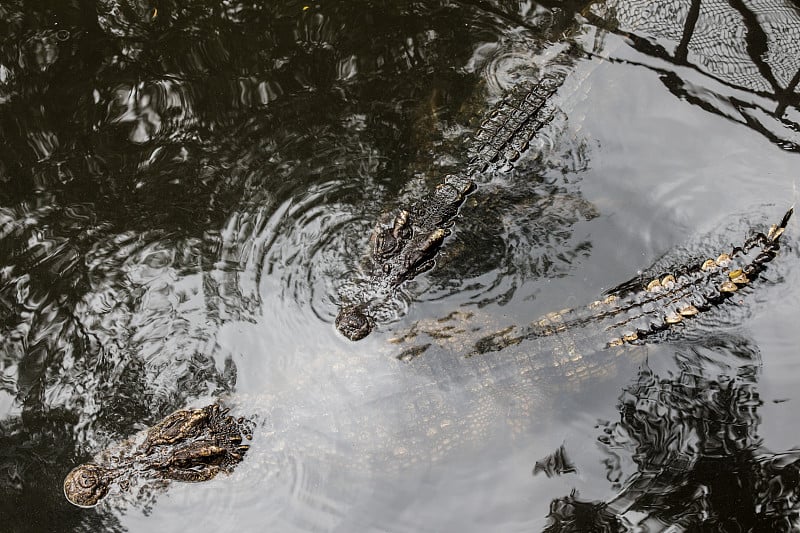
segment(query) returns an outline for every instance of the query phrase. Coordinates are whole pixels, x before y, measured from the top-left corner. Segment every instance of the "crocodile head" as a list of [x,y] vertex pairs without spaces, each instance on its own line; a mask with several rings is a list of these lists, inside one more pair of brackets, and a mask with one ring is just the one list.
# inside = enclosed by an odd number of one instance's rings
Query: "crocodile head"
[[86,508],[95,506],[109,491],[115,476],[111,470],[92,463],[87,463],[74,468],[66,477],[63,486],[65,496],[71,503],[79,507]]
[[253,422],[242,417],[235,419],[217,403],[198,409],[185,409],[174,412],[146,431],[106,450],[93,461],[77,466],[66,477],[63,484],[63,491],[68,501],[76,506],[86,508],[95,506],[114,489],[118,491],[134,491],[138,487],[142,488],[153,482],[162,484],[169,480],[191,482],[205,481],[213,478],[220,472],[230,472],[243,458],[249,447],[242,440],[252,438]]
[[144,445],[146,452],[157,446],[172,444],[198,436],[216,420],[220,413],[219,406],[215,404],[203,409],[188,409],[176,411],[168,416],[148,431]]
[[[404,211],[397,218],[394,226],[377,234],[373,251],[373,260],[377,266],[376,270],[384,273],[384,283],[393,289],[405,281],[413,278],[421,273],[431,269],[434,265],[434,259],[445,238],[451,232],[444,228],[437,228],[427,233],[413,235],[410,229],[406,231],[405,226],[408,221],[408,213]],[[371,303],[355,305],[346,305],[341,308],[335,320],[336,329],[350,340],[355,341],[362,339],[370,334],[375,322],[367,310],[380,299],[373,299]]]
[[378,261],[386,261],[399,254],[406,242],[410,239],[413,234],[413,229],[410,217],[410,213],[403,209],[395,218],[393,224],[390,226],[382,228],[373,235],[373,257]]
[[373,326],[373,321],[366,313],[362,306],[354,305],[343,307],[340,311],[335,320],[335,325],[338,331],[350,340],[355,341],[362,339],[371,333]]

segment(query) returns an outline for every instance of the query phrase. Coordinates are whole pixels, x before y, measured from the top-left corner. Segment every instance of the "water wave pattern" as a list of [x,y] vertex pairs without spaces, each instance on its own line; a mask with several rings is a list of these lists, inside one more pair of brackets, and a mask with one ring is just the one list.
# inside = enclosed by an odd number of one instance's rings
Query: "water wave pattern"
[[543,353],[575,362],[610,347],[658,342],[686,336],[694,321],[709,314],[716,327],[732,317],[725,317],[725,309],[736,306],[752,284],[757,283],[778,253],[780,239],[793,212],[789,210],[779,223],[772,226],[768,233],[752,232],[750,237],[716,257],[698,263],[690,259],[684,264],[674,263],[670,271],[648,270],[658,274],[654,279],[634,278],[608,291],[604,298],[583,306],[547,314],[525,326],[498,323],[490,315],[477,311],[461,311],[433,320],[418,321],[408,332],[403,332],[392,340],[402,351],[400,358],[406,360],[415,359],[425,353],[466,354],[477,357],[493,352],[534,354],[541,358]]
[[510,283],[520,286],[533,280],[554,279],[568,275],[591,254],[592,242],[580,224],[600,216],[598,210],[580,194],[574,184],[562,184],[557,176],[545,182],[531,181],[529,175],[522,169],[517,177],[506,177],[509,183],[491,183],[476,191],[464,207],[465,213],[482,212],[481,218],[463,216],[446,249],[442,251],[435,270],[428,275],[427,290],[417,299],[434,300],[460,293],[482,307],[492,302],[501,303],[512,297],[515,292],[502,289]]
[[[555,55],[535,80],[518,82],[512,91],[495,104],[475,134],[464,156],[468,162],[452,169],[431,193],[412,203],[407,210],[399,210],[391,223],[391,217],[378,224],[371,241],[373,249],[364,274],[352,282],[351,288],[342,294],[343,301],[337,320],[337,328],[352,341],[362,338],[385,316],[397,316],[397,310],[403,311],[394,296],[407,301],[407,294],[400,287],[434,265],[445,240],[455,231],[454,226],[460,212],[465,212],[464,197],[478,185],[514,168],[516,162],[537,137],[534,150],[538,155],[555,153],[560,139],[559,128],[545,128],[558,115],[557,104],[551,101],[557,92],[559,102],[580,93],[579,88],[591,69],[576,69],[580,73],[567,89],[563,87],[574,66],[574,61],[561,45],[544,48],[543,55]],[[451,189],[462,192],[453,199],[443,199],[441,192]],[[585,164],[585,147],[579,147],[572,153],[581,154],[574,163]],[[385,246],[392,248],[386,252],[376,250]],[[528,175],[541,170],[529,168]],[[577,245],[585,251],[586,245]]]
[[618,400],[619,422],[601,422],[598,442],[606,457],[604,463],[616,494],[604,502],[582,500],[575,494],[551,502],[547,532],[575,531],[575,517],[580,515],[582,528],[624,532],[648,529],[666,523],[686,528],[713,527],[720,530],[741,529],[791,532],[796,521],[800,499],[792,479],[796,478],[800,461],[796,450],[775,453],[764,447],[759,431],[763,402],[758,390],[761,360],[758,347],[739,337],[720,335],[711,338],[706,346],[681,347],[662,373],[645,365]]
[[[394,360],[399,347],[374,337],[355,347],[336,337],[330,324],[348,279],[358,271],[373,223],[402,193],[415,200],[467,164],[469,139],[480,117],[514,85],[545,73],[562,37],[587,45],[603,33],[576,18],[576,7],[486,2],[237,3],[134,0],[44,3],[9,0],[0,5],[0,266],[0,511],[5,529],[121,531],[184,525],[187,509],[208,509],[200,529],[344,530],[522,529],[535,529],[527,469],[527,444],[554,436],[538,426],[574,400],[555,393],[612,375],[620,359],[598,357],[597,365],[499,350],[478,359],[419,357],[408,362]],[[421,279],[445,308],[463,296],[480,309],[480,302],[514,302],[520,283],[565,275],[601,241],[590,202],[581,196],[592,151],[565,125],[581,122],[569,109],[583,95],[567,91],[595,62],[572,55],[557,111],[514,163],[515,169],[490,171],[463,209],[492,211],[483,222],[459,220],[439,271]],[[61,480],[70,467],[177,408],[234,392],[243,411],[259,414],[262,431],[244,469],[210,484],[174,488],[169,497],[130,502],[147,512],[120,513],[113,507],[78,513],[60,495]],[[728,80],[700,99],[709,78],[679,77],[694,84],[670,83],[680,99],[740,118],[753,117],[776,137],[790,138],[794,110],[788,95],[777,123],[769,95],[727,94]],[[780,19],[774,18],[765,55],[781,88],[791,87],[793,56],[781,57]],[[477,259],[459,251],[471,233],[496,242]],[[670,64],[632,35],[636,60],[659,68]],[[412,286],[388,308],[386,320],[394,320],[421,291]],[[505,477],[502,464],[524,474]],[[779,157],[754,144],[764,158]],[[424,499],[431,514],[416,512]]]

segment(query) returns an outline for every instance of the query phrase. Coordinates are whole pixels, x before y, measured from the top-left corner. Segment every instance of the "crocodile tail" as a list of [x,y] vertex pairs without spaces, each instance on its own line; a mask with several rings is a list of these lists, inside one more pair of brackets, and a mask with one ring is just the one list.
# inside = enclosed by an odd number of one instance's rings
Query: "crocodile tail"
[[746,239],[742,246],[734,247],[730,253],[722,253],[715,259],[708,259],[700,265],[695,265],[680,272],[655,279],[635,293],[611,298],[620,300],[617,306],[634,299],[639,306],[645,301],[659,310],[659,318],[644,328],[635,328],[629,337],[624,335],[613,344],[642,341],[653,334],[670,328],[674,325],[719,306],[744,287],[750,285],[776,256],[780,248],[780,239],[793,213],[791,207],[778,224],[773,225],[766,234],[759,232]]
[[743,268],[745,274],[754,274],[763,270],[764,266],[776,256],[780,246],[780,238],[783,234],[787,225],[793,214],[793,207],[790,207],[783,217],[780,223],[772,225],[767,234],[759,232],[754,235],[747,240],[742,247],[734,249],[731,255],[738,254],[748,254],[752,249],[760,248],[760,252],[750,264]]
[[565,310],[547,315],[524,328],[511,327],[479,339],[474,353],[494,352],[530,339],[563,335],[570,336],[569,331],[588,326],[602,331],[602,341],[609,347],[657,340],[659,334],[675,328],[680,323],[718,307],[741,289],[753,282],[778,253],[781,237],[793,212],[790,208],[779,224],[773,225],[766,234],[759,232],[748,238],[743,244],[702,263],[683,267],[647,282],[638,277],[617,287],[603,300],[594,302],[583,308]]
[[[758,232],[749,237],[741,246],[734,247],[729,254],[721,254],[718,259],[724,260],[733,256],[749,254],[754,248],[761,247],[761,253],[752,261],[752,265],[748,269],[748,274],[753,274],[755,269],[762,270],[763,266],[774,258],[780,247],[779,240],[793,214],[793,206],[784,215],[779,223],[772,226],[768,233]],[[642,277],[636,277],[604,291],[602,296],[621,297],[636,292],[641,291],[643,287],[656,288],[652,285],[659,285],[657,278],[650,282],[644,281]],[[710,269],[717,260],[709,259],[702,263],[686,265],[682,267],[678,267],[675,272],[666,273],[665,278],[696,274]]]
[[548,100],[564,83],[567,73],[562,70],[553,69],[535,83],[524,82],[517,85],[493,108],[476,133],[469,149],[471,167],[478,172],[482,172],[491,166],[502,167],[511,166],[527,148],[530,141],[555,115],[555,108]]

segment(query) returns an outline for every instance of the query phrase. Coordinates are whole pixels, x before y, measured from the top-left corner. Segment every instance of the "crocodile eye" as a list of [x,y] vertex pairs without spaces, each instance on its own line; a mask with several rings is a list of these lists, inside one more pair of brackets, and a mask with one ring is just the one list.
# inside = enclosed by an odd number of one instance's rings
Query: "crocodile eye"
[[398,237],[405,240],[410,239],[413,235],[413,231],[411,227],[409,226],[404,226],[397,231]]
[[393,253],[398,247],[398,240],[394,236],[390,235],[385,235],[380,238],[377,245],[376,250],[379,255],[387,255]]

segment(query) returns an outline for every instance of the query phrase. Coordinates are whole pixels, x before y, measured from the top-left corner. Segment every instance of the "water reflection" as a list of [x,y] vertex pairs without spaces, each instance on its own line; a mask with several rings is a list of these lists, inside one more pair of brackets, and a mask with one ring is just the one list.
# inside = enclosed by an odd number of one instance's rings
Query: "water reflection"
[[665,86],[678,97],[740,125],[753,129],[785,150],[798,151],[800,144],[795,133],[800,123],[791,110],[800,104],[800,49],[800,12],[795,4],[780,1],[763,3],[746,1],[722,2],[715,0],[693,0],[689,2],[665,2],[655,6],[647,2],[609,2],[608,6],[619,24],[618,31],[632,40],[634,48],[647,59],[635,63],[658,73]]
[[[64,478],[60,466],[74,461],[76,452],[80,445],[75,438],[74,426],[77,420],[74,414],[63,410],[54,410],[44,415],[9,416],[0,421],[0,495],[0,512],[4,518],[4,528],[8,531],[34,531],[42,527],[52,530],[75,531],[100,531],[121,532],[127,530],[116,517],[107,513],[86,512],[78,514],[58,490]],[[35,520],[35,510],[47,510],[47,521]]]
[[758,433],[760,400],[757,388],[761,362],[757,347],[738,337],[715,336],[701,346],[689,346],[676,353],[675,369],[659,375],[645,365],[635,381],[624,390],[619,400],[620,421],[603,423],[599,442],[606,456],[607,478],[618,492],[615,497],[605,502],[583,501],[575,494],[553,501],[550,508],[550,523],[544,531],[618,531],[661,530],[670,526],[686,530],[741,531],[793,531],[800,512],[800,494],[796,483],[800,472],[800,452],[793,450],[775,453],[765,448]]
[[[563,40],[582,45],[568,66],[578,90],[561,103],[539,147],[517,162],[514,171],[493,173],[470,200],[438,268],[398,298],[397,319],[411,300],[453,308],[464,300],[501,315],[493,305],[518,301],[523,284],[567,277],[599,251],[616,244],[594,228],[603,211],[584,196],[585,177],[600,146],[580,133],[579,101],[587,96],[598,56],[624,57],[628,64],[657,69],[674,95],[793,150],[796,125],[796,10],[776,2],[775,11],[741,5],[715,8],[722,16],[705,16],[706,2],[642,17],[595,3],[472,1],[274,3],[109,1],[31,2],[13,0],[0,5],[0,247],[0,506],[11,530],[122,530],[121,519],[109,509],[78,514],[63,499],[59,484],[70,467],[176,409],[209,397],[281,386],[278,374],[306,366],[306,389],[278,396],[287,412],[324,413],[333,404],[340,418],[365,407],[360,393],[386,386],[396,394],[350,422],[336,421],[322,429],[343,428],[351,436],[376,420],[406,424],[408,441],[432,455],[452,453],[452,447],[406,417],[396,402],[412,384],[420,405],[449,406],[463,421],[502,418],[518,398],[501,390],[484,404],[460,403],[462,384],[448,365],[399,381],[409,370],[374,355],[386,353],[379,345],[342,349],[330,330],[345,284],[359,269],[375,222],[381,215],[421,198],[468,157],[468,141],[487,109],[515,84],[536,78]],[[336,466],[309,463],[285,449],[278,452],[275,483],[300,491],[299,513],[327,505],[334,524],[349,512],[331,493],[358,498],[369,492]],[[715,62],[713,36],[732,19],[738,22],[728,39],[741,54]],[[227,510],[272,497],[261,491],[230,490]],[[247,358],[220,338],[243,332],[257,340]],[[346,447],[346,440],[311,434],[309,442]],[[491,425],[460,428],[486,439]],[[304,398],[329,380],[334,385],[318,398]],[[515,431],[530,423],[530,412],[520,412]],[[614,32],[632,38],[632,50],[613,37]]]

